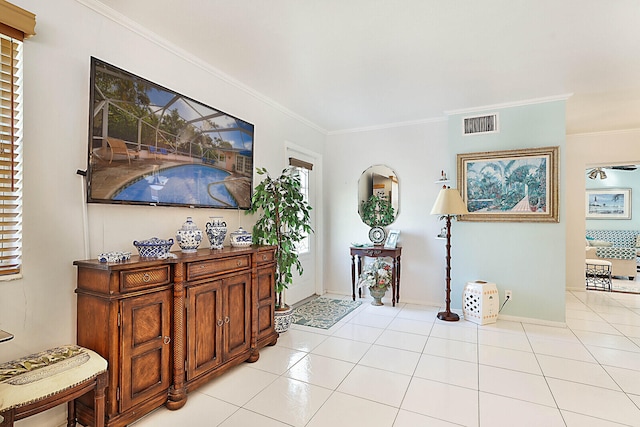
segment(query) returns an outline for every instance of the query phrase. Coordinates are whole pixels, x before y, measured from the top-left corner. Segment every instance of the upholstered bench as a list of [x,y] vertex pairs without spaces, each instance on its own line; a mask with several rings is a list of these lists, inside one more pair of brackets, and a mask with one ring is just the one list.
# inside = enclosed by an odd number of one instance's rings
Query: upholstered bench
[[95,418],[94,427],[104,427],[105,391],[107,383],[107,362],[98,354],[88,349],[75,345],[58,347],[0,364],[0,427],[13,426],[14,422],[67,402],[68,411],[67,426],[71,427],[76,426],[75,399],[89,392],[94,391]]
[[604,290],[611,291],[612,282],[611,277],[611,269],[612,263],[609,261],[598,259],[586,259],[585,264],[585,273],[586,289],[595,290]]

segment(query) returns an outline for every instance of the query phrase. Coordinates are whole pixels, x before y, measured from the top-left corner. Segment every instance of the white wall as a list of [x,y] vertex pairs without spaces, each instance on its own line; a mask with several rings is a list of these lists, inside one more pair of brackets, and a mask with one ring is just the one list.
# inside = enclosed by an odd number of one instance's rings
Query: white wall
[[434,122],[376,130],[330,135],[325,150],[325,266],[325,290],[351,296],[351,260],[349,254],[350,243],[369,243],[368,236],[369,227],[362,222],[358,214],[358,181],[362,172],[371,165],[384,164],[396,172],[399,182],[399,214],[395,222],[385,229],[401,229],[399,243],[402,247],[401,292],[401,301],[434,304],[442,304],[444,300],[444,242],[435,238],[442,225],[430,212],[439,190],[435,182],[448,161],[447,136],[447,125],[445,120]]
[[[271,171],[278,172],[285,166],[284,140],[322,154],[325,139],[324,134],[236,85],[218,77],[216,73],[185,53],[169,50],[147,37],[104,16],[73,0],[40,1],[36,0],[13,0],[15,4],[37,14],[36,36],[26,41],[24,50],[25,68],[24,192],[23,243],[24,277],[18,281],[0,282],[0,327],[15,334],[15,339],[0,345],[0,362],[59,344],[75,342],[75,301],[76,271],[72,261],[85,258],[83,231],[83,199],[82,180],[75,171],[87,167],[90,56],[96,57],[218,109],[255,124],[255,166],[266,166]],[[155,237],[170,238],[190,214],[202,229],[209,216],[223,216],[231,231],[242,225],[249,229],[254,221],[242,211],[205,209],[169,208],[91,204],[88,208],[90,258],[106,251],[127,250],[135,251],[131,241]],[[25,425],[36,425],[37,421],[25,421]]]
[[[566,198],[568,223],[566,247],[567,259],[567,275],[566,284],[567,288],[584,288],[584,269],[585,203],[585,183],[584,174],[587,166],[611,164],[640,164],[640,129],[625,131],[570,135],[567,138],[567,191]],[[636,210],[636,215],[640,214]]]

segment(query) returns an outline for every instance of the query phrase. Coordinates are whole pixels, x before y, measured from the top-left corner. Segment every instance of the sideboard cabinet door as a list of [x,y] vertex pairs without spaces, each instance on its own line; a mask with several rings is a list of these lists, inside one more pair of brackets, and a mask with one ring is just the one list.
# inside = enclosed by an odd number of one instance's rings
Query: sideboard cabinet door
[[257,277],[257,297],[258,301],[257,316],[257,340],[259,344],[265,341],[273,341],[274,330],[275,294],[275,268],[273,263],[258,268]]
[[186,308],[187,324],[187,381],[212,371],[220,365],[233,357],[249,350],[251,343],[251,313],[250,309],[251,293],[251,275],[247,273],[233,276],[187,287],[187,304]]
[[144,401],[150,397],[168,389],[171,382],[169,364],[171,349],[170,343],[171,331],[171,289],[135,297],[123,299],[121,303],[122,359],[120,405],[120,412],[126,411],[131,407]]
[[249,350],[251,343],[251,274],[248,273],[227,278],[223,280],[224,302],[224,328],[223,332],[224,356],[225,361],[232,358],[237,355]]
[[222,307],[222,280],[217,280],[187,288],[186,310],[187,316],[187,373],[186,377],[188,381],[215,368],[222,363],[222,328],[224,321]]

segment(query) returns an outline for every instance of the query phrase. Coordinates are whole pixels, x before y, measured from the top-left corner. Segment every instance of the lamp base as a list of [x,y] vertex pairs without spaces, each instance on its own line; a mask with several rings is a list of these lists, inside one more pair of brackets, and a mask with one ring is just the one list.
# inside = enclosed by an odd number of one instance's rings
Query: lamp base
[[443,311],[445,312],[440,312],[437,314],[437,318],[444,321],[459,321],[459,317],[460,316],[455,313],[448,311]]

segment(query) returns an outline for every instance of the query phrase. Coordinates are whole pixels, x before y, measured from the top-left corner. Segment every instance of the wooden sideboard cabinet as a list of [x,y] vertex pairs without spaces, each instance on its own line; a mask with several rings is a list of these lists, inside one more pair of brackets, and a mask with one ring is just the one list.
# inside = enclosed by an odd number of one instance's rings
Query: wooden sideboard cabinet
[[[239,363],[258,360],[260,347],[275,344],[278,336],[274,328],[273,312],[275,306],[274,283],[274,247],[253,247],[245,248],[203,249],[194,254],[174,253],[177,257],[164,260],[151,260],[133,256],[131,260],[120,263],[102,263],[92,260],[74,262],[78,269],[77,282],[77,343],[102,355],[109,363],[108,385],[106,395],[105,426],[126,426],[164,403],[170,409],[179,409],[186,403],[187,393]],[[76,401],[78,419],[82,424],[89,423],[93,415],[93,399],[89,396]]]

